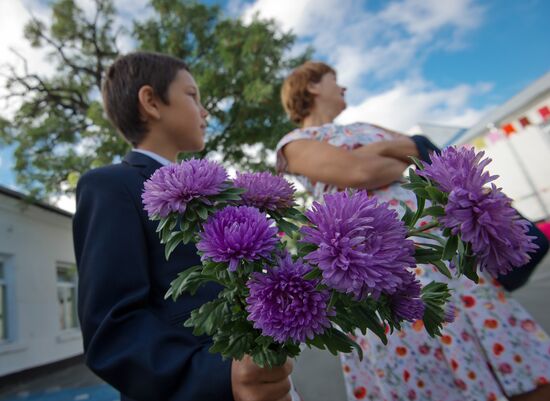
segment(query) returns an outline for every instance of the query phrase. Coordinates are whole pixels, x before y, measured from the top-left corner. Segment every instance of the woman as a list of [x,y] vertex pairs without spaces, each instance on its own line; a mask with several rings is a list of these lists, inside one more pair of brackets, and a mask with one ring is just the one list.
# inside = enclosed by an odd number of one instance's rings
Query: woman
[[[454,323],[446,325],[440,338],[429,338],[420,320],[406,326],[401,332],[390,335],[388,346],[383,346],[377,337],[369,333],[357,338],[365,353],[365,359],[361,362],[355,354],[341,356],[349,400],[429,400],[442,401],[485,400],[550,400],[550,339],[522,307],[508,296],[493,280],[482,276],[479,286],[464,278],[448,282],[453,289],[453,302],[456,307]],[[371,124],[361,123],[338,125],[332,121],[345,109],[345,88],[338,85],[335,70],[323,63],[308,62],[298,68],[285,80],[282,91],[283,104],[291,119],[301,127],[282,138],[277,147],[277,169],[296,175],[315,199],[321,199],[323,194],[348,187],[367,189],[374,196],[397,209],[401,200],[414,209],[415,198],[413,193],[401,187],[399,182],[411,156],[425,155],[426,149],[422,142]],[[419,266],[414,272],[425,285],[433,280],[443,281],[444,277],[428,266]]]

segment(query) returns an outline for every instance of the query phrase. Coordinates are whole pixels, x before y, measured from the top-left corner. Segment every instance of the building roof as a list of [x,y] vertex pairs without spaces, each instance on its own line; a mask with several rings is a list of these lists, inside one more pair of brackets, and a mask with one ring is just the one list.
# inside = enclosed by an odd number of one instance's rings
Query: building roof
[[23,201],[40,208],[48,211],[53,212],[66,217],[72,218],[73,214],[67,211],[39,200],[35,200],[23,193],[0,185],[0,194],[16,199]]
[[442,148],[450,144],[454,141],[456,137],[460,136],[467,128],[462,127],[431,123],[422,122],[417,124],[414,128],[412,133],[414,133],[414,129],[418,130],[422,134],[430,138],[438,147]]
[[488,113],[473,126],[465,131],[460,137],[455,139],[456,143],[462,144],[484,133],[487,129],[489,125],[493,124],[497,126],[504,122],[507,117],[518,110],[529,106],[529,104],[546,95],[550,90],[550,71],[538,79],[500,106]]

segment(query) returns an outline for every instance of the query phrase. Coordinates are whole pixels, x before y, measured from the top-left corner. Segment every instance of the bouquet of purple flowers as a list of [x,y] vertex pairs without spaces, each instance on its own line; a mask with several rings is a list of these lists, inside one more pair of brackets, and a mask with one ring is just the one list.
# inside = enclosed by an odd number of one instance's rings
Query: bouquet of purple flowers
[[[228,358],[240,359],[248,353],[259,366],[279,365],[299,354],[301,344],[327,350],[333,353],[357,351],[361,356],[361,349],[349,335],[357,330],[374,332],[385,344],[387,330],[399,329],[402,322],[422,319],[429,335],[439,335],[443,324],[453,320],[453,306],[448,304],[450,293],[446,283],[433,282],[423,287],[410,270],[418,264],[432,264],[447,278],[463,275],[476,282],[478,269],[496,276],[526,263],[534,246],[526,233],[526,224],[510,206],[511,202],[495,185],[485,186],[496,178],[483,170],[490,161],[472,150],[447,148],[428,165],[416,160],[417,169],[409,169],[409,182],[403,185],[417,195],[417,208],[414,212],[404,204],[405,213],[401,217],[386,204],[368,196],[367,192],[351,190],[325,195],[322,203],[316,202],[304,214],[296,208],[293,186],[283,178],[269,173],[240,173],[231,181],[221,164],[210,161],[193,159],[161,168],[146,182],[142,198],[150,219],[159,221],[157,230],[165,247],[166,259],[180,243],[195,242],[203,264],[183,270],[172,282],[166,296],[176,299],[184,292],[193,293],[206,282],[216,282],[223,287],[218,297],[193,311],[185,324],[197,335],[206,334],[212,337],[213,345],[210,350]],[[296,247],[291,247],[281,234],[296,240]],[[432,221],[422,226],[416,224],[427,215]],[[427,230],[438,227],[437,234]]]

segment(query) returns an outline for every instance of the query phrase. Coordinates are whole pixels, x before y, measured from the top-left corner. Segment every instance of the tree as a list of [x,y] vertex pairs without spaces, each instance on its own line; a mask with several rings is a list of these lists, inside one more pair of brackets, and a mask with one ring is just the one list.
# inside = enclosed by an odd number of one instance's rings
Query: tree
[[[17,182],[37,196],[41,197],[71,192],[80,173],[90,168],[110,163],[126,153],[129,148],[106,119],[103,112],[99,93],[104,70],[120,53],[116,43],[125,32],[115,26],[116,11],[111,0],[95,0],[95,15],[89,16],[71,0],[57,0],[52,4],[53,18],[50,26],[34,18],[25,26],[25,36],[35,48],[48,48],[51,62],[57,67],[53,76],[30,73],[25,63],[22,74],[13,66],[8,67],[7,87],[11,97],[22,98],[22,103],[10,123],[0,124],[0,135],[4,142],[16,145],[15,153]],[[286,56],[296,40],[292,34],[281,32],[273,21],[254,21],[249,24],[224,17],[219,7],[206,5],[184,0],[151,0],[152,17],[143,22],[134,22],[132,32],[126,32],[136,44],[136,49],[158,51],[180,57],[188,63],[200,87],[204,103],[211,116],[206,153],[214,151],[220,153],[226,162],[243,169],[265,169],[270,167],[266,161],[267,150],[273,148],[280,137],[292,127],[283,112],[279,98],[281,81],[285,72],[307,59],[310,54],[309,50],[295,58]],[[260,157],[255,160],[248,159],[243,150],[246,145],[255,145]]]

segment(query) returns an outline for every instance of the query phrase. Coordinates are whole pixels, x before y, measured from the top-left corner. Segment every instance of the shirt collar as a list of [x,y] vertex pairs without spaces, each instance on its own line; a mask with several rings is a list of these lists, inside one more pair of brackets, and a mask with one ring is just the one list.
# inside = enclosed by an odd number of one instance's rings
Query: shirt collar
[[147,150],[141,149],[133,149],[134,152],[137,152],[145,155],[153,159],[158,162],[164,166],[171,164],[173,164],[173,162],[153,152]]

